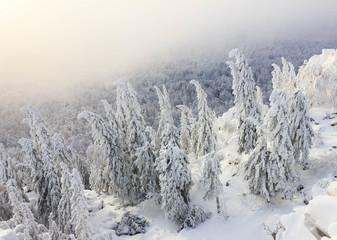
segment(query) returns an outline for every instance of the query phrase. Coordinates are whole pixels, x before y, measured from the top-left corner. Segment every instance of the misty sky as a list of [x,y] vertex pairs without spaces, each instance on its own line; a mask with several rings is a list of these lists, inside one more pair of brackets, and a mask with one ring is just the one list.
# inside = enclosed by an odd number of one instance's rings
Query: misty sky
[[155,56],[189,46],[207,47],[231,40],[243,38],[247,40],[268,37],[275,38],[293,35],[297,32],[310,35],[320,32],[336,31],[337,15],[337,0],[289,0],[281,1],[265,0],[261,1],[235,0],[224,1],[216,0],[172,0],[168,1],[150,0],[7,0],[0,0],[0,96],[12,89],[36,88],[40,86],[53,88],[92,78],[106,78],[112,73],[148,60]]

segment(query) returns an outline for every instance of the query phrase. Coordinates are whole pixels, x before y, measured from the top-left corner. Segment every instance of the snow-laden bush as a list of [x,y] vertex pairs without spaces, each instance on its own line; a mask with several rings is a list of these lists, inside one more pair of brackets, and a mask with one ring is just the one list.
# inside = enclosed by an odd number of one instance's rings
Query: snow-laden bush
[[337,50],[333,49],[323,49],[322,54],[313,56],[301,66],[298,72],[296,86],[301,89],[307,98],[310,106],[328,106],[337,107]]
[[211,216],[211,213],[206,211],[199,206],[197,205],[192,205],[194,206],[190,207],[186,218],[180,228],[179,231],[185,228],[195,228],[198,224],[203,222]]
[[121,221],[116,223],[115,231],[117,236],[126,235],[132,236],[133,235],[146,232],[146,228],[149,224],[144,217],[139,217],[130,213],[131,212],[127,212],[122,216]]

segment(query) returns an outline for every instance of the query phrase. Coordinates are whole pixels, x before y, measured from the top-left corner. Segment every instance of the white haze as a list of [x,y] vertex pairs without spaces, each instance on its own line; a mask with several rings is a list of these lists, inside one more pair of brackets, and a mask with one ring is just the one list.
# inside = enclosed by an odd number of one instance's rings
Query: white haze
[[337,14],[337,3],[333,0],[291,0],[281,1],[265,0],[261,1],[235,0],[224,1],[216,0],[176,0],[170,1],[146,0],[27,0],[0,0],[0,97],[29,94],[39,92],[53,92],[59,94],[70,85],[79,84],[92,80],[108,79],[115,73],[122,72],[126,69],[139,66],[163,54],[169,54],[184,48],[204,48],[220,46],[227,41],[245,40],[246,42],[267,39],[326,34],[336,32]]

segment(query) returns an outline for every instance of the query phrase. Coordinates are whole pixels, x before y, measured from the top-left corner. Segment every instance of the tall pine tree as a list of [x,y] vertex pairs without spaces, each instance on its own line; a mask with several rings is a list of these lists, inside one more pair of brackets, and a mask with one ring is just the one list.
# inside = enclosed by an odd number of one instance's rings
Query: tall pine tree
[[309,111],[306,99],[302,92],[300,91],[295,92],[291,98],[289,102],[290,107],[289,112],[289,119],[290,135],[292,143],[294,150],[294,155],[295,161],[301,162],[304,168],[306,168],[308,156],[309,156],[309,151],[312,145],[312,138],[314,135],[310,122],[309,115]]
[[229,57],[231,58],[235,57],[236,61],[227,61],[227,63],[231,69],[233,80],[232,88],[235,99],[234,99],[236,114],[239,120],[239,140],[238,138],[239,149],[238,149],[241,154],[243,152],[248,153],[255,147],[257,139],[257,135],[256,128],[260,123],[261,113],[260,105],[257,100],[257,95],[256,90],[255,83],[251,69],[248,65],[246,57],[242,53],[239,49],[234,49],[229,53]]

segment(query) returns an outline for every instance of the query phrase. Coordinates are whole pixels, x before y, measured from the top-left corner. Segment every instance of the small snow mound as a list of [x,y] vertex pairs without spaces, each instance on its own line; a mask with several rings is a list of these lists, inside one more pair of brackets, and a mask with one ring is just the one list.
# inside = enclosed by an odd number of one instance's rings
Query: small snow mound
[[329,231],[330,225],[332,228],[333,233],[334,231],[334,226],[337,221],[337,215],[335,214],[337,210],[337,199],[336,197],[328,196],[318,196],[311,200],[305,211],[305,217],[308,222],[309,223],[314,226],[321,232],[327,236],[330,236]]
[[333,181],[335,182],[330,183],[326,190],[327,194],[330,196],[337,196],[337,181]]
[[17,237],[13,230],[9,229],[4,230],[0,231],[0,240],[17,240]]
[[328,229],[328,232],[331,237],[337,239],[337,222],[336,222],[332,224],[331,224]]

